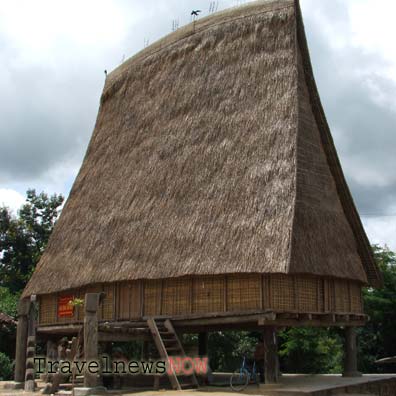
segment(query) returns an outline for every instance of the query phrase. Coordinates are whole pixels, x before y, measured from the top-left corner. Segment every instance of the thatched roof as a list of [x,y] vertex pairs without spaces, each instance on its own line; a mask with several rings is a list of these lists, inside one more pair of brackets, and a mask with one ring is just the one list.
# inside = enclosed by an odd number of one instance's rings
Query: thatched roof
[[347,278],[374,285],[380,285],[380,274],[373,260],[372,252],[344,178],[314,82],[299,6],[293,0],[261,1],[204,18],[177,31],[140,52],[108,75],[95,128],[82,166],[48,246],[24,294],[53,292],[99,282],[206,274],[243,273],[298,273]]

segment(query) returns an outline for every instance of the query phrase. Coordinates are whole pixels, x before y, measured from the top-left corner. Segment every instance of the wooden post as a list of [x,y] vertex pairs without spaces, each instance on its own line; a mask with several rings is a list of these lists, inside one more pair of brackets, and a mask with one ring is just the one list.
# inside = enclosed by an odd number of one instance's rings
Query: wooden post
[[[85,301],[84,308],[85,306],[84,325],[84,357],[87,362],[98,361],[98,312],[101,294],[102,293],[87,293],[85,296]],[[84,374],[84,386],[93,388],[98,386],[99,369],[97,374],[91,373],[87,369]]]
[[17,382],[23,383],[25,379],[26,361],[27,342],[28,334],[28,316],[31,304],[29,299],[20,299],[18,306],[18,318],[16,340],[15,368],[14,379]]
[[142,344],[141,356],[141,360],[145,360],[148,361],[149,359],[149,342],[145,340],[144,340]]
[[351,326],[345,328],[345,347],[344,366],[343,377],[358,377],[362,375],[357,368],[357,344],[355,327]]
[[265,351],[264,358],[264,364],[265,384],[273,384],[278,382],[278,356],[276,334],[276,328],[272,326],[265,326],[263,331],[263,335],[264,351]]
[[208,352],[208,333],[206,332],[200,332],[198,335],[198,355],[201,356],[207,356]]

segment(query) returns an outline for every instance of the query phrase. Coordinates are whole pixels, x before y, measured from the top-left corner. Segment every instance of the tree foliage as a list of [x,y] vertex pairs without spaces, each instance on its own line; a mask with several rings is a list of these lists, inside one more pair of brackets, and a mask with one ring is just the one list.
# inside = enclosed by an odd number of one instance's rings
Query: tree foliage
[[16,317],[17,311],[17,306],[20,293],[12,293],[8,288],[4,287],[0,287],[0,312],[4,313],[12,317]]
[[336,330],[321,328],[290,328],[279,333],[279,352],[281,363],[281,368],[284,372],[291,373],[310,373],[314,374],[327,373],[339,373],[342,371],[343,345],[342,339]]
[[0,381],[10,380],[12,377],[13,369],[11,359],[4,353],[0,351]]
[[[42,254],[59,214],[59,210],[64,198],[60,195],[49,196],[44,193],[36,194],[35,190],[28,190],[25,204],[21,207],[16,216],[6,207],[0,207],[0,312],[16,317],[18,299]],[[15,325],[0,325],[0,379],[10,379],[12,372],[11,358],[13,358],[15,349]]]
[[385,357],[396,356],[396,255],[386,247],[373,246],[376,261],[382,273],[384,282],[383,288],[377,289],[367,288],[364,292],[365,313],[371,318],[364,328],[359,329],[359,357],[360,369],[364,372],[394,372],[395,367],[391,365],[380,366],[374,363],[377,359]]
[[18,212],[18,217],[13,216],[10,210],[6,207],[0,208],[0,286],[8,288],[11,292],[15,293],[23,289],[26,283],[30,277],[47,243],[58,216],[60,207],[65,199],[60,195],[56,195],[49,196],[44,193],[36,194],[36,190],[27,190],[27,197],[26,202]]

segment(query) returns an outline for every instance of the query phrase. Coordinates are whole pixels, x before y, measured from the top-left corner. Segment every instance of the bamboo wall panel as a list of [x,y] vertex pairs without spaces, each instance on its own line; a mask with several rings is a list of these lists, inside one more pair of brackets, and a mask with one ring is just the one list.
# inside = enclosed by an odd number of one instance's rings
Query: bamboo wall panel
[[261,278],[255,274],[250,275],[244,275],[240,276],[234,275],[227,277],[227,311],[240,311],[252,309],[260,309],[262,304],[261,291]]
[[144,308],[144,316],[157,315],[161,315],[161,306],[162,284],[162,280],[151,280],[144,282],[144,302],[143,300]]
[[162,309],[161,311],[162,315],[169,315],[171,316],[185,314],[192,312],[191,309],[191,299],[190,294],[192,290],[192,279],[177,278],[173,279],[167,279],[163,281],[162,292]]
[[334,283],[335,288],[334,286],[335,292],[334,290],[335,302],[335,311],[340,312],[350,312],[349,291],[348,286],[348,282],[343,280],[335,280]]
[[277,310],[296,310],[296,305],[295,286],[294,277],[278,274],[270,276],[269,286],[271,295],[270,297],[271,303],[270,308]]
[[318,283],[319,279],[312,277],[300,277],[295,277],[295,291],[297,296],[296,300],[298,304],[297,310],[303,312],[319,312],[319,296]]
[[130,319],[136,319],[141,317],[142,315],[142,294],[143,282],[139,281],[133,281],[129,283],[130,285],[129,303],[130,311]]
[[112,284],[108,284],[103,286],[103,292],[106,294],[102,303],[102,318],[100,319],[107,320],[112,320],[113,318],[114,306],[114,285]]
[[39,322],[44,325],[56,323],[56,319],[57,314],[56,310],[57,304],[56,299],[56,295],[46,294],[48,295],[44,295],[40,296]]
[[114,284],[94,285],[88,288],[63,292],[58,294],[40,296],[39,320],[41,325],[48,325],[62,323],[75,323],[83,321],[83,307],[75,307],[71,317],[60,318],[57,311],[59,297],[66,296],[83,299],[87,292],[104,292],[105,296],[99,311],[99,320],[136,320],[146,316],[174,316],[190,314],[247,311],[265,309],[279,312],[336,313],[363,313],[363,306],[360,283],[339,279],[326,279],[300,275],[290,276],[278,274],[271,275],[244,274],[240,275],[186,277],[167,279],[124,282]]
[[118,317],[121,320],[126,320],[130,319],[130,294],[131,284],[126,282],[123,282],[118,285],[117,301],[117,305]]
[[362,308],[363,303],[362,302],[362,293],[361,289],[358,284],[350,283],[349,286],[350,286],[351,306],[351,311],[354,312],[359,312]]
[[213,276],[206,276],[202,277],[198,277],[193,280],[193,302],[192,309],[194,313],[219,312],[224,312],[225,308],[224,299],[224,287],[225,281],[223,277]]
[[124,282],[117,285],[117,291],[116,304],[118,312],[118,317],[122,320],[137,319],[141,317],[141,302],[142,286],[142,282],[138,281],[134,281],[130,282]]

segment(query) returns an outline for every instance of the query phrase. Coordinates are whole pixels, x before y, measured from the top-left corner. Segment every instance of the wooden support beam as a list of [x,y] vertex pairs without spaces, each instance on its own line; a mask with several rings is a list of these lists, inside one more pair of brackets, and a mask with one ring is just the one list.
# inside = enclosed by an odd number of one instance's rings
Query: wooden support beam
[[272,326],[265,326],[263,330],[263,339],[265,355],[264,356],[264,364],[265,384],[273,384],[278,382],[278,356],[276,334],[276,328]]
[[358,371],[357,364],[357,348],[356,331],[355,327],[346,327],[344,331],[345,337],[345,347],[344,364],[343,377],[360,377],[362,374]]
[[[98,361],[98,343],[99,339],[98,334],[98,315],[100,300],[101,302],[102,293],[87,293],[85,296],[85,302],[84,307],[85,311],[84,320],[84,357],[87,362],[94,361]],[[98,374],[90,373],[87,369],[84,374],[84,387],[94,387],[98,386]]]
[[101,342],[128,342],[137,340],[141,340],[146,341],[151,340],[151,336],[149,334],[137,333],[129,333],[121,334],[117,333],[99,332],[98,335],[98,341]]
[[144,340],[142,344],[141,356],[141,360],[144,361],[148,361],[149,359],[149,340]]
[[18,306],[18,319],[16,339],[15,367],[14,381],[23,383],[25,381],[26,359],[27,344],[28,332],[28,316],[31,304],[29,299],[20,299]]
[[201,356],[207,356],[208,354],[208,333],[206,332],[200,332],[198,335],[198,355]]

